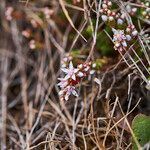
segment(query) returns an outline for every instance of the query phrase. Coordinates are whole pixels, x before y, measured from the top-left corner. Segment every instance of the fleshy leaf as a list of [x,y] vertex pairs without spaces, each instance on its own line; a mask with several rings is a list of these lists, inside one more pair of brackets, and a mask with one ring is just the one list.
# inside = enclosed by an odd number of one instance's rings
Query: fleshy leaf
[[[133,120],[132,123],[132,128],[136,138],[137,138],[137,139],[139,143],[142,147],[147,143],[150,142],[150,117],[142,114],[137,115]],[[132,149],[134,150],[138,150],[136,143],[135,144],[134,140],[132,141],[133,147]]]

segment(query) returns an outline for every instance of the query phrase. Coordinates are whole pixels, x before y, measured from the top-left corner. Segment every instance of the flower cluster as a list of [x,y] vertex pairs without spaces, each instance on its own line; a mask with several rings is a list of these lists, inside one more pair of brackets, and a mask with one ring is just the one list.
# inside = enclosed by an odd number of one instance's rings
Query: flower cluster
[[77,97],[78,97],[78,95],[76,91],[76,87],[75,86],[85,77],[89,74],[90,70],[91,62],[83,63],[85,64],[79,64],[76,69],[75,67],[74,69],[73,65],[71,60],[68,67],[62,67],[61,70],[65,73],[65,77],[61,78],[59,78],[57,79],[61,81],[58,84],[59,87],[60,85],[61,91],[60,89],[59,95],[61,100],[68,100],[70,95],[72,94]]
[[150,7],[149,9],[150,5],[150,2],[148,1],[144,2],[146,3],[142,2],[141,5],[147,8],[143,8],[142,11],[142,15],[145,19],[149,19],[150,17]]
[[123,24],[125,19],[125,15],[122,13],[117,12],[117,14],[115,11],[111,10],[112,2],[108,0],[104,0],[102,4],[102,9],[100,11],[101,15],[102,13],[101,17],[104,22],[108,21],[112,22],[111,21],[115,20],[117,23],[118,24]]
[[136,14],[137,10],[137,8],[132,6],[128,4],[128,6],[127,4],[125,8],[128,13],[133,16]]
[[117,50],[121,51],[126,50],[127,46],[127,42],[130,41],[131,41],[131,39],[136,37],[138,33],[134,26],[135,25],[129,25],[126,29],[125,33],[124,30],[117,30],[113,28],[112,30],[114,34],[113,36],[114,48],[116,50]]

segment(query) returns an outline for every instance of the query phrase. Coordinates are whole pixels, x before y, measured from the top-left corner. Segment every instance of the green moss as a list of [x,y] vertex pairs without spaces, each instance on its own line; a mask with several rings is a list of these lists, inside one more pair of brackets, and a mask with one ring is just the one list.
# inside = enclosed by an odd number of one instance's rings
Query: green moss
[[[112,55],[114,51],[113,44],[109,38],[106,34],[105,32],[100,32],[97,37],[97,42],[96,47],[98,51],[99,51],[102,56],[111,56]],[[112,33],[110,28],[108,27],[106,27],[106,32],[107,30],[108,34],[111,34]]]

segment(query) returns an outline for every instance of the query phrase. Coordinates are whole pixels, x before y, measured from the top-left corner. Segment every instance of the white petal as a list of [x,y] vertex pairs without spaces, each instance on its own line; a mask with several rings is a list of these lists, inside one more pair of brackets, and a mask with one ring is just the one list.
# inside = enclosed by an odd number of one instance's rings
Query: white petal
[[127,12],[131,13],[129,12],[131,12],[131,7],[132,6],[128,5],[126,7]]
[[106,15],[102,15],[101,17],[104,22],[108,20],[108,17]]
[[72,76],[73,81],[74,80],[76,80],[76,77],[74,73]]
[[107,7],[107,5],[106,4],[102,4],[102,8],[106,9]]
[[79,96],[75,90],[73,90],[72,93],[74,96],[78,97]]
[[71,60],[69,64],[69,69],[73,69],[73,64]]
[[108,6],[111,6],[112,4],[112,2],[110,1],[108,1]]
[[95,70],[91,70],[90,73],[91,75],[95,73]]
[[62,71],[66,73],[70,72],[69,71],[69,70],[65,68],[61,68]]
[[66,80],[68,80],[71,76],[68,74],[63,78]]
[[121,46],[120,45],[120,43],[116,42],[115,45],[117,47]]
[[92,66],[94,69],[96,67],[96,63],[95,62]]
[[122,25],[123,24],[123,20],[119,18],[117,21],[117,23]]
[[78,67],[80,69],[82,69],[83,65],[81,64],[79,64]]
[[61,82],[60,82],[56,85],[61,86],[64,84]]
[[114,19],[114,17],[113,16],[109,16],[109,21],[113,21]]
[[132,35],[135,36],[139,33],[137,32],[136,30],[132,32]]
[[61,92],[60,90],[58,94],[61,95],[65,92],[61,90]]
[[80,70],[78,69],[74,69],[74,73],[78,72]]
[[132,8],[132,11],[135,13],[137,10],[137,8]]
[[88,71],[90,68],[88,65],[84,70],[84,71]]
[[117,32],[117,30],[116,29],[112,28],[113,33],[116,34]]
[[126,35],[127,42],[128,41],[132,40],[131,39],[131,36],[130,35]]
[[69,95],[67,93],[65,96],[65,100],[68,101],[69,97]]
[[125,42],[126,41],[122,42],[122,45],[125,47],[127,47],[127,43]]
[[61,66],[62,68],[66,68],[66,64],[64,62]]
[[81,72],[79,72],[78,75],[79,77],[83,77],[85,75]]

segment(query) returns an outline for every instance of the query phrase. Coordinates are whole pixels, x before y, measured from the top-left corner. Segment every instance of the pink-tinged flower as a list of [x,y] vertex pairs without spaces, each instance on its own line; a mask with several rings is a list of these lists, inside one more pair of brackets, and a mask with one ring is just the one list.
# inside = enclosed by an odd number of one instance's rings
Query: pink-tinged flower
[[30,32],[28,30],[24,30],[23,32],[22,30],[22,35],[27,38],[31,37],[30,36]]
[[138,31],[136,29],[134,25],[128,25],[127,29],[126,27],[126,31],[129,35],[130,33],[130,36],[135,37],[138,35]]
[[12,13],[14,9],[13,7],[7,7],[6,11],[5,12],[6,19],[10,21],[12,20]]
[[130,35],[126,35],[127,42],[128,41],[132,40],[131,39],[131,36]]
[[[87,62],[83,64],[79,64],[76,69],[73,66],[72,61],[70,61],[69,66],[64,68],[63,65],[61,69],[65,74],[66,76],[63,78],[59,78],[57,79],[61,81],[58,84],[59,87],[60,85],[61,91],[60,89],[59,95],[61,100],[68,100],[70,95],[72,94],[73,95],[77,97],[78,95],[75,89],[75,86],[85,77],[90,73],[90,70],[91,62]],[[68,59],[63,59],[63,62],[68,62]]]
[[65,79],[66,80],[70,78],[74,80],[76,80],[76,73],[80,70],[75,68],[74,69],[72,62],[72,60],[69,64],[69,68],[61,68],[62,71],[66,74]]
[[78,97],[78,95],[76,91],[75,92],[75,87],[73,86],[69,86],[65,87],[67,88],[65,96],[65,100],[68,100],[70,95],[72,94],[77,97]]
[[126,39],[127,41],[126,35],[125,35],[123,30],[117,30],[113,28],[112,30],[114,33],[113,37],[113,41],[115,46],[114,45],[115,50],[117,50],[121,51],[127,47],[127,44]]
[[124,22],[122,19],[118,18],[117,23],[118,24],[122,25]]
[[104,22],[106,22],[108,19],[109,18],[105,15],[102,15],[101,17]]
[[114,36],[113,41],[119,41],[120,42],[126,39],[126,37],[123,30],[117,30],[113,28],[112,31],[114,32]]
[[63,88],[67,86],[68,82],[66,79],[62,78],[59,78],[57,79],[61,81],[56,85],[60,86],[60,88]]
[[69,97],[71,94],[77,97],[78,97],[78,95],[76,91],[75,92],[75,87],[73,86],[67,85],[69,86],[65,86],[67,87],[63,89],[59,92],[59,95],[62,100],[66,100],[66,102],[69,98]]

